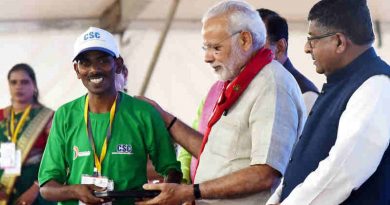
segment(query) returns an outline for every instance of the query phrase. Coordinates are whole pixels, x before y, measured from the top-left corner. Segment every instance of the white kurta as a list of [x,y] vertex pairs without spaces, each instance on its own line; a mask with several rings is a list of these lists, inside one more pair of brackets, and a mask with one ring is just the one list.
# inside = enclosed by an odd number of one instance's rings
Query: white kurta
[[[221,177],[252,165],[263,164],[267,164],[282,173],[285,171],[292,148],[297,138],[302,131],[306,114],[305,107],[301,92],[295,80],[290,73],[277,62],[274,61],[269,64],[256,76],[242,95],[237,101],[229,110],[226,116],[222,115],[220,119],[213,127],[210,133],[208,141],[201,156],[200,161],[195,180],[195,184]],[[264,204],[270,195],[270,190],[243,198],[226,200],[202,200],[197,202],[197,204],[221,204],[226,205],[235,204],[239,205]]]

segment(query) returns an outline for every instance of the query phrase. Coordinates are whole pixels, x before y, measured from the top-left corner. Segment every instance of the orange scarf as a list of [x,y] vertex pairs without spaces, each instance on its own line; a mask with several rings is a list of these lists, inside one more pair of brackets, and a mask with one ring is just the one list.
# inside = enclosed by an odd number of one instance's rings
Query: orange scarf
[[221,117],[223,113],[228,111],[231,106],[236,102],[257,74],[261,71],[264,66],[268,64],[272,61],[273,57],[271,50],[263,48],[264,49],[259,50],[257,54],[251,58],[246,66],[232,82],[226,81],[224,85],[223,90],[214,108],[213,114],[212,114],[207,126],[203,139],[201,146],[200,153],[198,159],[199,159],[196,170],[199,164],[200,157],[208,140],[209,135],[213,126]]

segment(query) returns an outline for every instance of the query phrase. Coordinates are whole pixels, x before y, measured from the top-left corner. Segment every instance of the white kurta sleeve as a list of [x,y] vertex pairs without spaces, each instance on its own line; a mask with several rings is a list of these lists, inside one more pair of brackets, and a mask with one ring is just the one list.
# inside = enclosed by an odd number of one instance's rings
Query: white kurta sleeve
[[280,201],[282,190],[283,178],[281,182],[278,186],[275,191],[268,200],[266,204],[267,205],[271,205],[279,203]]

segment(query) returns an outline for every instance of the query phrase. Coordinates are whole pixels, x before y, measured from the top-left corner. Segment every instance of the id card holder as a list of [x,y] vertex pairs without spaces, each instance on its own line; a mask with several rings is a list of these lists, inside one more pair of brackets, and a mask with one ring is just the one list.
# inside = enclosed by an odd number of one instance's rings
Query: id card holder
[[5,175],[14,176],[20,176],[21,174],[21,168],[22,164],[21,155],[21,150],[19,149],[17,149],[14,156],[15,156],[15,160],[14,165],[13,167],[8,167],[4,169],[4,173]]
[[16,148],[15,143],[9,142],[2,142],[4,143],[0,143],[0,168],[2,169],[14,167],[16,164]]
[[[113,191],[114,189],[114,185],[113,180],[109,180],[107,177],[103,177],[101,176],[99,177],[95,177],[95,183],[93,183],[97,186],[101,187],[106,188],[107,191]],[[112,204],[111,200],[110,202],[106,202],[101,205],[112,205]]]
[[[113,191],[114,189],[114,185],[113,180],[110,180],[106,177],[102,176],[98,176],[82,175],[81,182],[81,184],[93,184],[96,186],[104,188],[108,191]],[[112,205],[112,202],[106,202],[102,204],[105,205]],[[84,205],[84,203],[80,201],[79,200],[79,205]]]

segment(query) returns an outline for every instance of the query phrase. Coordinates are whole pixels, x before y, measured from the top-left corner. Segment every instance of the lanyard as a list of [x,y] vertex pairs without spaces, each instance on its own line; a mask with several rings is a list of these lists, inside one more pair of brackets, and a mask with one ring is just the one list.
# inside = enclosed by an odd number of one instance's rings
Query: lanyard
[[30,104],[24,111],[21,118],[17,124],[15,130],[15,113],[13,109],[11,107],[11,115],[10,128],[8,131],[9,136],[11,136],[11,142],[16,143],[17,139],[17,136],[23,126],[24,125],[27,118],[30,112],[32,106]]
[[99,176],[101,176],[102,167],[102,163],[106,155],[108,144],[109,139],[110,140],[111,136],[113,119],[114,119],[116,109],[117,105],[117,99],[118,95],[117,95],[113,104],[111,107],[110,112],[110,118],[109,127],[107,130],[106,138],[105,138],[101,152],[100,157],[100,159],[97,155],[94,141],[91,127],[91,123],[89,119],[89,112],[88,106],[89,98],[88,94],[86,97],[84,109],[84,118],[86,125],[88,138],[91,144],[94,155],[94,166],[97,170],[98,177]]

